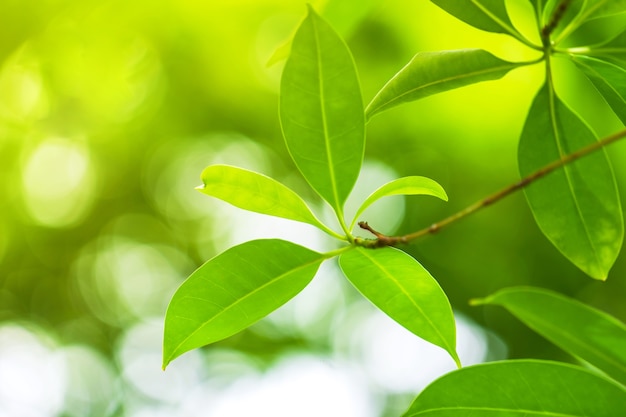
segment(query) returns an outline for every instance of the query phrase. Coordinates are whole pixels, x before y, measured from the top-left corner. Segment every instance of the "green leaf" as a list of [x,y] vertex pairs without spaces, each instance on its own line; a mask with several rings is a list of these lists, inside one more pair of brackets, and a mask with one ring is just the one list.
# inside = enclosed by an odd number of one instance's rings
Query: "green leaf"
[[210,260],[197,269],[178,289],[171,300],[166,313],[164,334],[163,363],[164,368],[175,358],[188,351],[226,338],[244,329],[278,308],[296,295],[311,281],[325,256],[290,242],[274,239],[250,241],[231,248]]
[[271,178],[261,174],[240,168],[224,165],[214,165],[206,168],[202,173],[201,177],[204,185],[196,188],[201,192],[220,199],[242,209],[311,224],[332,235],[337,236],[334,232],[317,219],[300,196],[286,186]]
[[528,287],[519,287],[502,290],[482,300],[473,301],[473,304],[491,304],[503,306],[532,329],[567,352],[584,360],[626,386],[626,326],[614,317],[575,300],[551,291]]
[[457,50],[419,53],[403,68],[380,90],[367,107],[366,112],[367,117],[370,118],[375,114],[405,102],[414,101],[432,95],[479,82],[498,79],[502,77],[511,70],[525,64],[513,63],[502,60],[483,50],[476,49]]
[[[618,254],[623,240],[623,220],[620,202],[612,169],[603,149],[563,167],[525,188],[525,193],[538,226],[559,251],[578,267],[592,277],[604,281]],[[530,109],[520,140],[518,154],[520,173],[524,177],[552,162],[597,140],[594,134],[585,123],[566,106],[546,84],[538,93]]]
[[622,14],[626,15],[626,0],[586,0],[587,6],[585,13],[585,17],[594,18],[599,18]]
[[601,56],[603,60],[615,61],[619,66],[626,66],[626,30],[600,45],[592,47],[583,52],[587,55]]
[[612,381],[585,369],[575,366],[556,362],[533,360],[514,360],[475,365],[451,372],[432,383],[418,396],[403,417],[583,417],[614,417],[622,415],[626,407],[626,390]]
[[574,55],[570,57],[577,66],[586,75],[603,97],[621,121],[626,125],[626,69],[605,61],[589,57],[578,55]]
[[445,201],[449,200],[445,191],[436,181],[429,178],[418,176],[411,176],[394,180],[380,187],[367,197],[355,214],[352,227],[358,218],[371,204],[384,197],[396,195],[428,195],[437,197]]
[[455,0],[430,0],[435,4],[457,18],[481,30],[498,33],[518,34],[509,17],[504,0],[467,0],[463,1]]
[[446,350],[460,368],[460,363],[456,350],[456,330],[452,310],[446,295],[437,282],[422,265],[409,255],[395,248],[386,247],[381,249],[372,250],[357,248],[341,255],[339,260],[342,271],[356,289],[387,315],[417,336]]
[[294,37],[291,54],[285,65],[281,83],[280,114],[282,129],[288,149],[295,163],[310,185],[341,215],[344,202],[355,183],[359,173],[363,157],[365,138],[365,125],[362,99],[355,66],[351,54],[343,41],[326,22],[310,8],[309,13]]

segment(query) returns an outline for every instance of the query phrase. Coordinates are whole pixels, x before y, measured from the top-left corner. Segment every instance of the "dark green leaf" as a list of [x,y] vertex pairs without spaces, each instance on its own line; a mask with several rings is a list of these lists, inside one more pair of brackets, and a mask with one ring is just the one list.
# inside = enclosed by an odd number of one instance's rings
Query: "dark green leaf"
[[626,124],[626,69],[605,61],[593,58],[577,55],[573,55],[572,60],[578,66],[589,79],[623,123]]
[[376,306],[397,322],[413,333],[427,341],[445,349],[460,367],[460,363],[456,350],[456,332],[453,314],[447,297],[437,282],[420,263],[407,254],[395,248],[386,247],[381,249],[372,250],[357,248],[341,255],[339,260],[342,271],[355,287],[360,292]]
[[517,32],[509,18],[505,3],[505,0],[466,0],[462,1],[456,0],[430,0],[435,4],[457,18],[479,29],[491,32],[512,34]]
[[163,367],[185,352],[226,338],[244,329],[278,308],[296,295],[310,282],[325,256],[290,242],[274,239],[250,241],[231,248],[210,260],[195,271],[178,289],[171,300],[167,310],[165,321],[163,356]]
[[473,366],[454,371],[440,378],[428,386],[415,400],[403,417],[568,417],[620,417],[626,409],[626,390],[614,382],[585,369],[567,364],[555,362],[532,360],[517,360],[490,363]]
[[[526,196],[537,223],[549,240],[574,264],[593,278],[605,280],[619,252],[623,237],[623,220],[620,202],[612,169],[604,151],[600,150],[554,172],[525,188]],[[537,95],[530,109],[519,144],[518,158],[521,175],[526,176],[552,162],[597,140],[594,134],[585,123],[566,106],[546,84]]]
[[620,34],[598,46],[591,47],[582,52],[588,55],[600,56],[604,60],[615,61],[619,66],[626,67],[626,31],[620,32]]
[[352,224],[353,227],[358,218],[371,204],[384,197],[396,195],[428,195],[437,197],[445,201],[449,200],[444,189],[435,181],[429,178],[418,176],[411,176],[394,180],[380,187],[367,197],[355,214]]
[[598,18],[615,15],[626,15],[626,0],[587,0],[587,6],[585,12],[585,17]]
[[502,290],[482,300],[473,301],[474,304],[493,304],[503,306],[531,328],[567,352],[578,357],[596,367],[626,386],[626,325],[615,318],[599,310],[590,307],[578,301],[548,290],[528,287],[520,287]]
[[320,222],[311,211],[301,197],[284,185],[269,177],[247,170],[235,167],[223,165],[214,165],[206,168],[202,173],[201,177],[204,185],[197,188],[200,192],[223,200],[237,207],[254,212],[285,218],[311,224],[331,234],[336,234]]
[[280,111],[281,124],[288,149],[295,163],[308,182],[339,213],[358,176],[363,156],[365,136],[364,129],[364,114],[360,88],[353,59],[346,45],[330,26],[310,9],[309,15],[303,22],[294,38],[291,54],[285,66],[281,84]]
[[483,50],[477,49],[460,50],[419,53],[403,68],[380,90],[367,107],[366,112],[368,119],[377,113],[405,102],[414,101],[428,96],[479,82],[498,79],[514,68],[523,65],[504,61]]

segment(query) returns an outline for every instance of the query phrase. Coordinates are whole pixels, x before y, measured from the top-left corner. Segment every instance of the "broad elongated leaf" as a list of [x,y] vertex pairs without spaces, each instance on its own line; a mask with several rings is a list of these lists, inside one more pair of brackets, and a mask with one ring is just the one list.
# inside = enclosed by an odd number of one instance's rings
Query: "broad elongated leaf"
[[341,255],[339,260],[342,271],[355,288],[376,306],[401,325],[423,339],[445,349],[460,367],[460,363],[456,350],[456,332],[453,314],[447,297],[437,282],[420,263],[406,253],[394,248],[387,247],[381,249],[371,250],[357,248]]
[[514,68],[523,65],[502,60],[483,50],[477,49],[465,49],[459,50],[419,53],[403,68],[380,90],[367,107],[366,114],[368,119],[377,113],[405,102],[414,101],[432,95],[479,82],[498,79]]
[[250,241],[231,248],[210,260],[195,271],[178,289],[171,300],[165,318],[163,357],[163,367],[185,352],[226,338],[244,329],[278,308],[299,293],[311,281],[325,256],[290,242],[274,239]]
[[528,287],[519,287],[502,290],[482,300],[475,300],[472,304],[491,304],[503,306],[531,328],[567,352],[584,360],[626,386],[626,325],[610,315],[572,299],[551,291]]
[[[536,221],[542,231],[564,256],[593,278],[605,280],[619,252],[623,238],[623,222],[620,202],[612,169],[604,151],[600,150],[575,162],[569,164],[525,188],[525,193]],[[594,134],[584,122],[562,103],[547,83],[539,92],[530,109],[519,144],[518,157],[521,175],[525,176],[556,160],[597,140]]]
[[463,1],[455,0],[430,0],[435,4],[457,18],[479,29],[491,32],[511,34],[517,32],[509,18],[505,3],[505,0],[467,0]]
[[626,389],[603,377],[585,369],[564,363],[534,360],[516,360],[496,362],[472,366],[451,372],[432,383],[418,396],[403,417],[584,417],[615,417],[623,414],[626,409]]
[[310,8],[309,13],[294,37],[291,54],[285,65],[281,83],[280,110],[281,125],[287,146],[296,165],[309,183],[339,213],[359,174],[364,150],[364,114],[360,88],[353,59],[346,45],[330,26]]
[[396,195],[428,195],[437,197],[445,201],[449,200],[445,191],[436,181],[429,178],[418,176],[411,176],[394,180],[380,187],[367,197],[355,214],[353,224],[358,218],[371,204],[384,197]]
[[605,61],[593,58],[577,55],[571,57],[574,63],[578,66],[594,85],[621,121],[626,125],[626,69]]
[[205,168],[201,176],[204,185],[197,188],[200,192],[223,200],[237,207],[251,211],[298,221],[310,224],[328,232],[328,228],[317,219],[300,196],[286,186],[271,178],[261,174],[240,168],[224,165],[214,165]]

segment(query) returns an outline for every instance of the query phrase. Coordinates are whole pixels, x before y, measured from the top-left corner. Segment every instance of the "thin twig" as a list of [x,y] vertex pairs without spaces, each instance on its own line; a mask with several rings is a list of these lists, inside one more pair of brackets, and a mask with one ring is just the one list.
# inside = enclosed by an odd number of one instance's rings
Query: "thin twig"
[[412,233],[401,236],[387,236],[375,230],[365,222],[360,222],[359,226],[363,229],[367,230],[374,235],[377,239],[355,239],[355,244],[370,248],[378,248],[388,246],[394,246],[408,243],[418,238],[428,235],[437,233],[443,228],[500,200],[516,191],[525,187],[537,180],[562,167],[576,160],[592,153],[614,142],[626,137],[626,129],[625,129],[602,139],[563,157],[559,160],[553,162],[536,171],[517,182],[479,201],[456,213],[430,226]]

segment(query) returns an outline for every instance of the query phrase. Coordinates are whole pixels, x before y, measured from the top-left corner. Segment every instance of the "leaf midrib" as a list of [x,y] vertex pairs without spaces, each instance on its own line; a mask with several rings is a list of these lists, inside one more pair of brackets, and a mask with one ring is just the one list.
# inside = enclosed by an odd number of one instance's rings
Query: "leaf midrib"
[[339,214],[341,211],[340,199],[338,193],[337,184],[332,151],[328,129],[328,123],[325,105],[324,106],[325,100],[323,73],[323,69],[320,44],[319,33],[316,21],[312,17],[311,22],[313,29],[318,71],[320,106],[322,120],[323,132],[326,150],[326,154],[334,202],[335,209]]
[[[578,214],[578,218],[583,227],[588,243],[592,250],[596,263],[595,267],[602,271],[601,263],[598,257],[598,252],[592,239],[577,198],[573,186],[570,170],[566,165],[563,169],[574,205]],[[549,111],[552,128],[560,159],[564,157],[565,153],[562,148],[560,132],[558,126],[555,101],[556,95],[551,80],[550,74],[548,74],[548,81]]]

